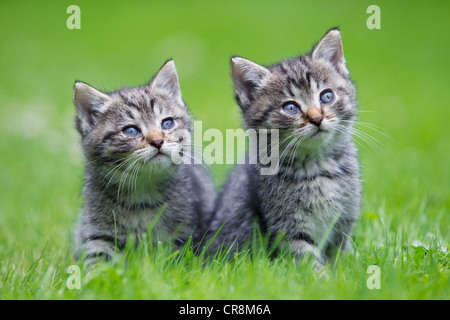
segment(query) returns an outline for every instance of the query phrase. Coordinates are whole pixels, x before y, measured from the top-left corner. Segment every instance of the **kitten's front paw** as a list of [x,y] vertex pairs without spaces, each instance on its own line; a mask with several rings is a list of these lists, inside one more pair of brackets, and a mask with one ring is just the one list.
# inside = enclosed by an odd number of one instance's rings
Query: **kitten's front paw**
[[294,251],[294,253],[298,259],[301,259],[307,262],[309,266],[313,267],[313,270],[316,277],[321,278],[329,279],[329,273],[328,269],[323,260],[321,252],[316,246],[306,241],[302,240],[298,240],[291,243],[291,247]]

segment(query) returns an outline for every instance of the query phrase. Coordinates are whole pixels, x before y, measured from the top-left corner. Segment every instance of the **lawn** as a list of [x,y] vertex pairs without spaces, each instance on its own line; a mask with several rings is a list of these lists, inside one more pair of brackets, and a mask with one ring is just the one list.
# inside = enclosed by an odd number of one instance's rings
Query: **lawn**
[[[120,3],[80,1],[1,1],[0,7],[0,299],[450,299],[450,263],[449,248],[450,202],[450,101],[445,98],[449,88],[450,61],[449,23],[450,1],[413,1],[234,1],[129,1]],[[74,80],[81,80],[105,90],[145,84],[167,59],[173,58],[177,66],[183,96],[195,118],[203,121],[203,128],[233,129],[242,127],[240,111],[234,100],[229,72],[229,57],[239,55],[262,64],[270,64],[308,51],[327,30],[336,26],[340,28],[348,67],[357,87],[360,112],[355,140],[359,146],[364,190],[361,217],[354,231],[354,253],[340,257],[327,268],[328,277],[316,277],[309,265],[286,254],[270,260],[265,250],[234,255],[226,252],[212,257],[194,256],[188,245],[175,253],[169,245],[145,246],[130,251],[114,263],[103,263],[90,273],[72,256],[72,231],[82,205],[83,159],[74,122],[72,95]],[[74,3],[81,8],[81,29],[68,30],[66,8]],[[369,29],[365,23],[370,16],[365,10],[374,3],[380,7],[381,29]],[[215,164],[212,168],[218,189],[232,166]],[[80,266],[81,280],[79,289],[71,287],[71,265]]]

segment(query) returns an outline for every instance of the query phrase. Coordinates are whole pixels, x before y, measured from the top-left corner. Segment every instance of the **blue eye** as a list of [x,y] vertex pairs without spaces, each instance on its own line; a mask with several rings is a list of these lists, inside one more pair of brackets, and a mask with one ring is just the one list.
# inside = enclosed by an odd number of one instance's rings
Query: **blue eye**
[[175,121],[172,118],[168,118],[163,120],[161,125],[162,129],[166,130],[170,129],[175,125]]
[[299,112],[300,112],[300,108],[295,104],[293,103],[288,103],[284,105],[283,106],[282,108],[286,113],[291,114],[295,114]]
[[326,92],[322,92],[320,96],[320,100],[323,104],[327,104],[331,103],[334,99],[334,95],[332,91],[324,91]]
[[123,129],[122,131],[126,136],[130,137],[134,137],[138,136],[141,132],[137,127],[131,126]]

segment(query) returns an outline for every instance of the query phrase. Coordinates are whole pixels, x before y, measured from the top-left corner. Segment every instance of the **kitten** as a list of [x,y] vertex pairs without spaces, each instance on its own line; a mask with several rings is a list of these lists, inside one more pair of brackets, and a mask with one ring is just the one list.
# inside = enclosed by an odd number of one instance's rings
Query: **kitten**
[[[76,233],[79,249],[78,256],[84,255],[85,261],[94,263],[99,256],[111,259],[116,249],[123,249],[129,236],[134,236],[136,240],[147,234],[149,224],[153,223],[152,233],[154,240],[160,239],[173,241],[176,246],[183,245],[192,233],[194,243],[199,243],[204,227],[202,221],[211,215],[213,208],[215,195],[212,183],[201,165],[193,165],[189,163],[175,164],[183,151],[191,148],[190,142],[191,118],[182,99],[174,61],[166,62],[149,84],[141,87],[133,88],[126,88],[110,93],[104,93],[82,82],[76,82],[74,89],[74,101],[77,113],[76,126],[81,136],[81,144],[86,160],[84,191],[84,209]],[[167,204],[161,215],[157,217],[164,204]]]
[[214,249],[223,244],[240,246],[252,236],[253,224],[256,220],[262,232],[267,232],[274,238],[284,234],[283,240],[297,256],[309,255],[315,259],[317,270],[324,266],[325,258],[333,259],[337,248],[347,249],[350,245],[348,237],[359,215],[361,192],[359,168],[356,149],[352,139],[352,130],[356,113],[356,95],[345,62],[339,29],[331,29],[308,54],[265,67],[240,57],[234,57],[231,61],[231,71],[237,101],[242,110],[246,127],[257,129],[279,129],[279,171],[271,175],[260,175],[260,165],[245,164],[235,168],[217,201],[215,216],[210,226],[211,233],[215,233],[223,225],[213,244]]

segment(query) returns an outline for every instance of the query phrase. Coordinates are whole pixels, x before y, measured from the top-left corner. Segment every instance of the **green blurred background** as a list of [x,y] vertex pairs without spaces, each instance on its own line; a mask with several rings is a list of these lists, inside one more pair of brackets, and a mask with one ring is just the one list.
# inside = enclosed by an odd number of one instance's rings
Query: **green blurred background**
[[[396,230],[416,224],[413,237],[421,238],[431,231],[446,240],[449,225],[450,107],[449,91],[450,53],[449,1],[160,1],[0,1],[0,255],[39,255],[44,244],[50,245],[50,252],[69,252],[72,227],[81,206],[80,190],[83,176],[83,161],[73,120],[72,88],[76,79],[108,91],[147,83],[166,60],[173,57],[178,70],[183,96],[195,118],[203,121],[203,129],[218,128],[222,130],[241,127],[240,111],[233,99],[232,85],[229,73],[229,57],[239,55],[262,64],[271,64],[286,58],[306,53],[328,29],[337,26],[341,30],[345,55],[351,75],[357,86],[360,105],[360,120],[377,126],[377,131],[360,124],[358,129],[371,135],[368,142],[356,137],[360,147],[364,186],[363,224],[370,220],[371,214],[388,216],[391,222],[389,228]],[[69,30],[66,26],[67,6],[77,4],[81,10],[81,30]],[[381,10],[381,30],[367,29],[367,6],[377,4]],[[214,165],[216,184],[221,185],[230,166]],[[378,237],[363,229],[358,229],[368,237]]]

